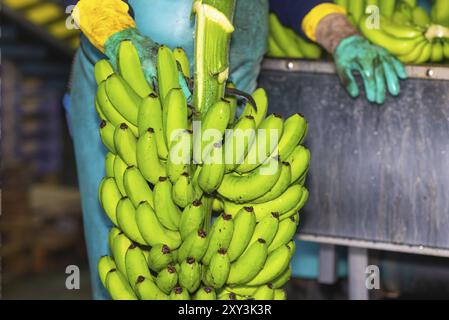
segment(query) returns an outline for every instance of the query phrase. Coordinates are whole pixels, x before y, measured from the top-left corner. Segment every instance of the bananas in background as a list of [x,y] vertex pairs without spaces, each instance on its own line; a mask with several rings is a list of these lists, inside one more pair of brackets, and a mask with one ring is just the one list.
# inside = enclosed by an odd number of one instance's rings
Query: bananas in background
[[269,18],[269,32],[267,56],[277,58],[294,58],[317,59],[321,58],[322,49],[317,45],[304,39],[293,30],[282,25],[274,13],[270,13]]
[[[217,102],[202,114],[192,110],[179,87],[179,74],[189,77],[189,62],[182,49],[172,50],[165,46],[159,46],[157,66],[158,76],[157,83],[150,85],[146,82],[137,53],[131,42],[124,41],[119,48],[118,70],[114,70],[106,59],[95,64],[95,78],[98,86],[94,105],[101,120],[99,132],[102,140],[109,152],[105,159],[106,173],[99,186],[99,200],[105,212],[114,225],[109,234],[110,255],[102,257],[98,262],[99,277],[113,299],[224,299],[286,299],[283,287],[291,275],[290,261],[295,249],[293,238],[299,222],[299,211],[307,200],[308,192],[304,184],[309,165],[310,153],[302,144],[307,132],[307,122],[299,113],[285,119],[276,114],[267,115],[268,100],[265,91],[259,87],[252,95],[257,107],[248,102],[238,119],[234,116],[238,98],[231,96]],[[201,120],[201,133],[213,128],[222,134],[207,144],[197,140],[192,131],[192,121]],[[225,132],[227,128],[252,132],[245,141],[245,149],[235,148],[236,134]],[[211,161],[194,150],[194,145],[209,149],[213,159],[223,159],[231,154],[232,161]],[[189,156],[180,163],[174,160],[181,148]],[[277,132],[274,143],[264,132]],[[250,161],[254,155],[260,164]],[[211,221],[212,209],[216,217]]]
[[[348,0],[338,1],[334,2],[341,5],[347,9],[349,18],[359,29],[364,36],[373,43],[379,45],[398,57],[398,59],[404,63],[411,64],[422,64],[428,62],[438,63],[449,59],[449,29],[443,25],[449,25],[449,1],[445,0],[435,0],[430,15],[429,15],[423,7],[417,6],[417,0]],[[373,18],[365,14],[365,9],[370,5],[376,5],[380,10],[380,20],[379,28],[372,27]]]

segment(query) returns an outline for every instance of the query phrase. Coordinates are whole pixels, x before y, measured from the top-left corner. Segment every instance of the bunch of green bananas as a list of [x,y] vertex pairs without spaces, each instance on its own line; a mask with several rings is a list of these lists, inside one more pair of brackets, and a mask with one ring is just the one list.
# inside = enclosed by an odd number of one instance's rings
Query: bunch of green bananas
[[[157,61],[157,83],[149,84],[145,79],[137,52],[130,41],[124,41],[119,47],[118,70],[114,70],[106,59],[99,61],[94,68],[98,88],[94,105],[101,120],[99,132],[102,140],[109,151],[105,159],[106,174],[99,186],[99,200],[105,212],[114,225],[109,236],[111,255],[102,257],[98,265],[101,281],[114,299],[286,299],[282,286],[289,280],[291,272],[289,264],[295,248],[293,239],[299,222],[299,211],[307,200],[308,192],[303,186],[308,169],[310,154],[301,144],[307,132],[307,123],[301,115],[295,114],[284,121],[280,115],[273,114],[266,117],[268,104],[265,91],[260,88],[253,93],[240,116],[235,116],[238,101],[235,96],[229,96],[215,103],[202,114],[188,104],[179,84],[180,77],[190,78],[190,64],[183,50],[159,46]],[[197,133],[207,135],[209,128],[220,134],[208,144]],[[250,132],[239,148],[239,132]],[[195,129],[195,120],[201,120],[201,128]],[[211,222],[212,211],[218,216]]]
[[[335,0],[336,3],[343,6],[348,10],[349,18],[359,29],[368,40],[386,49],[397,56],[400,61],[409,64],[421,64],[429,61],[434,62],[441,62],[446,59],[449,59],[449,30],[442,25],[432,24],[432,21],[436,22],[436,19],[431,19],[424,8],[417,6],[417,0],[345,0],[343,1]],[[378,7],[381,12],[379,28],[369,24],[375,21],[372,16],[364,15],[370,5],[374,5]],[[445,12],[449,14],[449,1],[445,1],[445,5],[436,1],[433,8],[438,7],[442,13],[441,17],[445,16]]]
[[295,58],[318,59],[321,57],[322,51],[319,46],[306,40],[300,36],[293,30],[282,25],[274,13],[270,13],[269,18],[269,28],[268,49],[267,54],[269,57],[282,58]]

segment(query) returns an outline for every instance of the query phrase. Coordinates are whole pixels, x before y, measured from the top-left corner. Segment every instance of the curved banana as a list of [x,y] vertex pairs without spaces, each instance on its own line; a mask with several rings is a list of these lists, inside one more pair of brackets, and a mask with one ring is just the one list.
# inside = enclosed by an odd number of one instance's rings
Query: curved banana
[[179,277],[179,283],[182,287],[186,288],[189,293],[192,293],[196,291],[200,285],[201,281],[201,267],[199,263],[193,258],[189,257],[180,264],[180,269],[178,279]]
[[107,289],[111,296],[113,300],[137,300],[137,298],[128,282],[123,274],[115,269],[111,269],[108,273],[105,280]]
[[262,203],[270,201],[278,197],[287,190],[290,185],[291,181],[291,173],[290,164],[287,162],[282,162],[281,172],[277,181],[271,188],[267,193],[256,199],[252,200],[252,203]]
[[105,80],[111,75],[114,73],[112,66],[109,61],[105,59],[100,59],[94,66],[94,77],[97,84],[98,85]]
[[178,274],[176,269],[173,265],[169,264],[168,266],[159,272],[156,278],[155,282],[158,287],[166,294],[169,294],[176,285],[178,281]]
[[136,290],[138,295],[141,300],[167,300],[168,296],[160,289],[159,288],[151,278],[147,278],[143,276],[139,276],[135,285]]
[[100,279],[104,287],[105,286],[106,288],[106,279],[108,272],[112,270],[112,269],[116,269],[116,265],[112,257],[106,255],[101,257],[98,262],[97,267]]
[[114,163],[116,155],[110,152],[108,152],[105,157],[105,170],[106,176],[107,178],[111,178],[114,177]]
[[388,19],[380,15],[380,29],[389,35],[397,38],[412,39],[423,36],[423,32],[421,28],[417,28],[416,26],[408,25],[410,26],[397,24],[395,22]]
[[170,146],[172,142],[177,140],[179,133],[188,129],[188,119],[187,102],[182,90],[179,88],[172,88],[167,94],[164,100],[163,109],[163,126],[165,134],[165,138],[168,146]]
[[277,232],[279,224],[279,214],[274,212],[271,213],[259,221],[256,226],[252,237],[249,243],[249,247],[253,243],[260,239],[264,239],[267,246],[269,246],[273,240]]
[[135,244],[131,244],[127,251],[125,255],[126,274],[129,282],[134,290],[139,276],[143,276],[151,280],[152,276],[149,270],[147,262],[145,256],[139,247]]
[[187,290],[187,289],[177,286],[172,291],[169,296],[171,300],[190,300],[190,296]]
[[178,250],[177,261],[181,263],[181,262],[185,260],[189,257],[191,257],[198,261],[202,259],[207,250],[209,240],[207,237],[206,232],[202,229],[197,230],[199,231],[194,231],[189,234],[185,239]]
[[282,58],[287,57],[287,54],[283,52],[283,51],[276,42],[271,34],[270,34],[268,38],[267,45],[268,49],[267,50],[267,56],[269,57],[278,58]]
[[171,263],[174,261],[173,255],[171,250],[166,244],[162,244],[160,243],[153,246],[152,247],[149,252],[148,259],[148,265],[151,270],[158,272],[165,268]]
[[232,129],[226,131],[225,140],[225,144],[224,148],[225,152],[225,171],[228,172],[233,171],[243,161],[246,156],[249,149],[252,145],[254,143],[256,130],[256,124],[253,116],[249,115],[242,117],[237,121]]
[[141,103],[142,99],[127,83],[122,77],[116,74],[113,74],[107,78],[105,82],[105,88],[107,96],[114,107],[124,118],[135,126],[137,126],[138,110]]
[[144,98],[141,105],[139,109],[138,118],[138,131],[140,136],[144,134],[149,128],[153,128],[156,138],[157,150],[158,154],[161,159],[167,159],[168,155],[168,148],[165,140],[165,136],[163,126],[162,113],[162,109],[159,98],[156,94],[152,93],[148,97]]
[[416,64],[422,64],[426,62],[431,58],[432,50],[432,43],[428,41],[427,41],[419,57],[413,62]]
[[118,225],[128,238],[132,239],[131,240],[143,245],[146,245],[146,243],[139,231],[136,220],[136,212],[134,207],[132,203],[128,197],[124,197],[118,202],[116,210],[117,214],[116,213]]
[[153,192],[150,188],[147,182],[138,169],[133,166],[129,166],[126,170],[123,177],[123,181],[125,190],[127,195],[136,208],[141,202],[145,201],[149,203],[153,208]]
[[182,73],[185,77],[190,78],[191,74],[190,73],[190,63],[186,53],[185,52],[182,48],[178,47],[173,50],[173,55],[177,63],[178,67]]
[[119,229],[115,227],[113,227],[109,230],[108,237],[108,242],[109,248],[112,248],[113,246],[113,242],[115,238],[117,235],[122,233],[123,232]]
[[179,223],[179,231],[183,240],[185,240],[189,235],[189,234],[202,228],[205,217],[206,211],[204,206],[200,200],[195,200],[185,208],[182,213]]
[[432,46],[431,58],[429,59],[433,62],[439,62],[443,60],[444,59],[443,44],[438,39],[433,41]]
[[292,272],[291,266],[289,266],[284,272],[271,282],[273,286],[274,289],[278,289],[282,287],[287,283],[291,276]]
[[171,89],[180,87],[179,80],[179,74],[176,61],[170,48],[164,45],[163,45],[158,48],[157,63],[157,73],[159,92],[162,101],[164,101],[166,96]]
[[114,142],[114,135],[115,129],[113,125],[105,120],[100,121],[100,126],[99,131],[102,142],[107,149],[111,152],[115,154],[117,153]]
[[193,186],[190,178],[188,173],[184,171],[173,186],[172,193],[173,202],[180,207],[183,208],[187,207],[194,199],[195,195]]
[[188,130],[182,130],[171,144],[169,148],[169,155],[167,161],[167,175],[174,184],[184,172],[190,173],[191,169],[190,167],[191,161],[193,137],[192,136],[192,131]]
[[170,248],[175,249],[179,247],[181,243],[181,237],[179,233],[174,231],[169,230],[162,226],[156,216],[152,208],[148,202],[143,202],[137,207],[136,214],[136,221],[140,232],[143,238],[148,245],[153,246],[162,243],[166,244]]
[[284,124],[283,123],[282,116],[277,114],[272,114],[263,120],[258,128],[255,139],[244,160],[240,165],[235,168],[235,171],[240,174],[251,172],[265,162],[270,155],[277,155],[277,148],[279,140],[283,133]]
[[216,293],[214,289],[210,287],[201,287],[195,294],[193,298],[195,300],[216,300],[217,298]]
[[262,269],[264,265],[267,258],[267,247],[266,243],[264,239],[259,239],[255,242],[249,246],[248,250],[244,253],[232,264],[227,282],[232,285],[233,284],[245,284],[256,276]]
[[232,262],[239,258],[244,251],[247,247],[251,239],[255,229],[256,225],[256,220],[253,208],[251,207],[244,207],[239,210],[235,216],[234,221],[234,231],[229,245],[227,250],[229,259]]
[[443,50],[444,55],[446,59],[449,59],[449,39],[444,39]]
[[223,213],[214,222],[211,228],[209,235],[209,244],[206,252],[202,259],[202,262],[207,265],[209,264],[212,257],[219,249],[224,248],[228,248],[231,241],[234,228],[234,223],[231,215]]
[[277,182],[281,173],[280,163],[277,158],[271,158],[259,168],[246,175],[240,175],[233,173],[229,173],[224,175],[222,182],[217,191],[222,196],[232,201],[239,203],[244,203],[259,198],[270,190]]
[[301,144],[305,137],[307,133],[308,126],[307,122],[301,114],[297,113],[287,118],[284,124],[284,129],[279,141],[278,146],[278,154],[281,161],[286,161],[297,145]]
[[297,226],[296,216],[291,216],[291,217],[282,221],[280,221],[277,232],[274,238],[271,243],[268,247],[268,252],[269,254],[280,247],[287,244],[292,239],[296,232]]
[[269,18],[269,22],[270,34],[272,35],[275,42],[282,51],[286,53],[288,57],[293,58],[301,58],[304,56],[303,54],[296,44],[291,38],[285,30],[287,29],[280,23],[277,17],[274,13],[270,13]]
[[159,177],[159,181],[155,184],[153,192],[154,196],[154,208],[157,216],[162,225],[167,228],[174,231],[178,230],[180,219],[181,213],[179,209],[173,201],[172,196],[172,185],[167,177]]
[[113,240],[111,249],[112,255],[116,264],[118,270],[125,276],[127,275],[126,266],[126,259],[125,261],[126,254],[129,248],[132,244],[131,240],[127,238],[125,234],[121,233],[120,232]]
[[302,146],[297,146],[290,156],[286,160],[290,163],[291,175],[291,184],[296,182],[301,177],[306,173],[309,166],[310,158],[310,151],[306,148]]
[[136,146],[136,161],[140,171],[143,177],[148,181],[154,185],[159,181],[159,177],[167,175],[166,167],[159,159],[157,148],[157,139],[155,131],[153,128],[149,128],[138,138]]
[[225,168],[224,149],[222,144],[223,143],[219,142],[214,144],[213,148],[208,156],[204,159],[202,167],[198,177],[198,184],[205,193],[210,194],[217,190],[222,182],[224,176]]
[[124,173],[128,167],[126,163],[122,160],[120,156],[116,156],[115,159],[113,166],[113,176],[115,179],[118,188],[122,196],[126,196],[126,190],[125,192],[123,181]]
[[106,214],[113,223],[114,225],[118,225],[117,219],[116,208],[118,203],[122,197],[116,183],[114,178],[103,178],[102,182],[100,185],[99,194],[100,202]]
[[[273,300],[274,296],[274,289],[271,283],[267,284],[266,284],[259,287],[254,294],[253,297],[256,300]],[[352,1],[349,3],[356,2],[363,2],[360,0],[356,0],[358,1]]]
[[412,51],[407,54],[398,56],[398,59],[402,62],[408,64],[414,63],[421,55],[423,50],[426,45],[428,41],[425,39],[418,43]]
[[255,123],[255,127],[258,128],[263,120],[266,118],[268,107],[268,100],[266,92],[264,88],[257,88],[251,95],[255,102],[257,107],[257,111],[251,103],[247,102],[241,114],[240,119],[241,119],[247,116],[253,116]]
[[283,273],[288,267],[290,260],[290,249],[287,245],[283,245],[270,253],[267,258],[265,264],[263,268],[252,280],[247,283],[248,286],[257,286],[265,284],[270,282],[275,279]]
[[115,128],[114,137],[114,142],[117,153],[125,163],[129,166],[137,166],[136,153],[136,146],[137,142],[135,137],[132,133],[128,126],[124,122]]
[[273,300],[287,300],[286,291],[283,289],[275,289],[274,292]]
[[205,273],[204,282],[208,285],[214,288],[218,289],[222,287],[226,283],[230,270],[231,263],[229,257],[225,248],[220,248],[212,257]]

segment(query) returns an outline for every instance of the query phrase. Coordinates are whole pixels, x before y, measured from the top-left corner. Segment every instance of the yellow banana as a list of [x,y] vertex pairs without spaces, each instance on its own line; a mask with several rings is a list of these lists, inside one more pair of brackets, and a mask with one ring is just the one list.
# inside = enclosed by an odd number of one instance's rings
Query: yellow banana
[[179,209],[173,201],[172,196],[172,189],[173,187],[169,179],[165,177],[159,177],[159,181],[155,184],[153,192],[154,192],[154,206],[156,214],[158,218],[162,225],[168,229],[176,231],[178,229],[180,218],[181,213]]
[[146,201],[152,206],[154,205],[153,200],[153,193],[148,184],[140,172],[136,167],[131,166],[127,168],[124,174],[124,187],[127,195],[136,208],[142,201]]
[[115,129],[113,125],[105,120],[101,120],[99,131],[102,142],[107,149],[111,152],[115,154],[117,153],[114,142],[114,135]]
[[115,128],[114,135],[114,142],[117,153],[124,162],[129,166],[137,166],[136,155],[136,146],[137,142],[135,137],[132,133],[128,126],[123,122],[121,125]]
[[132,203],[128,197],[124,197],[118,202],[116,210],[117,212],[117,219],[118,225],[128,238],[140,244],[145,245],[146,243],[141,235],[137,225],[136,218],[136,212],[134,207]]
[[165,97],[171,89],[180,87],[179,82],[179,74],[177,66],[176,61],[170,48],[164,45],[163,45],[158,48],[157,65],[157,74],[158,78],[159,94],[161,98],[161,101],[165,101]]
[[238,211],[234,218],[234,231],[230,243],[228,247],[228,255],[231,262],[235,261],[244,251],[247,247],[253,235],[256,224],[256,220],[253,208],[251,207],[244,207]]
[[121,195],[114,178],[104,178],[100,186],[99,193],[100,201],[104,210],[106,214],[113,223],[114,225],[118,225],[116,213],[116,207],[122,196]]
[[167,175],[166,167],[159,159],[157,147],[157,139],[155,131],[153,128],[149,128],[138,138],[136,146],[136,161],[140,171],[142,175],[148,181],[154,185],[158,182],[159,177]]
[[112,66],[109,62],[109,61],[105,59],[100,59],[94,66],[94,75],[97,85],[101,85],[99,84],[108,78],[108,77],[114,73]]

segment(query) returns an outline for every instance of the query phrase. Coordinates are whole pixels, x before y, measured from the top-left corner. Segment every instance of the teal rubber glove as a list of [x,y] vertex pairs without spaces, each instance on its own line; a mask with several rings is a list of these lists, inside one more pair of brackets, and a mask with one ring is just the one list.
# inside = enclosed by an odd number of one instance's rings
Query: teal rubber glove
[[[117,63],[119,47],[122,41],[131,41],[136,49],[140,59],[146,80],[151,84],[157,83],[157,55],[159,44],[158,44],[149,38],[140,34],[136,28],[129,28],[114,34],[105,42],[105,53],[115,70],[118,70]],[[179,80],[181,88],[189,101],[191,97],[191,94],[186,81],[181,72],[179,72]]]
[[380,104],[384,103],[387,89],[392,96],[397,96],[400,91],[399,79],[407,79],[407,74],[401,62],[400,62],[385,49],[372,44],[360,35],[354,35],[342,40],[335,50],[334,58],[339,78],[352,98],[359,96],[359,89],[352,72],[357,70],[363,79],[365,90],[368,101]]

